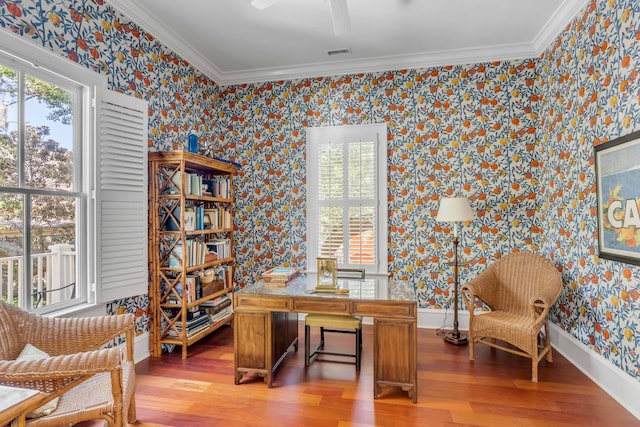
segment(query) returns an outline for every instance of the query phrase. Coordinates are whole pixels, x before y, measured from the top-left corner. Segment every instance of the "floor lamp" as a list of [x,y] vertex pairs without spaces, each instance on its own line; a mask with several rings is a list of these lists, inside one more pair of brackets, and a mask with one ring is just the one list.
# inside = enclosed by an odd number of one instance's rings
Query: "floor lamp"
[[467,199],[463,197],[442,198],[441,200],[436,220],[440,222],[454,222],[454,238],[453,242],[454,246],[454,329],[444,334],[444,341],[457,345],[464,345],[468,343],[466,335],[460,333],[458,326],[458,296],[459,278],[458,274],[459,264],[459,255],[458,248],[459,244],[458,231],[458,223],[473,220],[475,215],[471,208]]

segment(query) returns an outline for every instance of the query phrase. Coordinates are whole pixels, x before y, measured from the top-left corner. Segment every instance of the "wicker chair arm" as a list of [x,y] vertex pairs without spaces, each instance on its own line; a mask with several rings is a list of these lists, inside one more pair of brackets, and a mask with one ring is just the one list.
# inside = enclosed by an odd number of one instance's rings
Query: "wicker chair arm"
[[26,342],[30,343],[52,355],[70,354],[80,352],[86,352],[98,349],[116,337],[125,334],[132,335],[135,324],[135,318],[133,314],[128,313],[123,315],[68,318],[50,318],[42,316],[29,316],[31,321],[35,322],[24,328]]
[[495,269],[491,267],[489,267],[464,285],[461,289],[464,298],[468,298],[469,303],[472,308],[476,298],[483,302],[485,304],[491,307],[491,303],[495,298],[497,290],[496,286],[497,280]]
[[22,385],[28,388],[34,388],[50,392],[57,388],[54,384],[63,385],[78,377],[105,372],[110,372],[121,369],[123,358],[121,348],[114,347],[94,351],[50,357],[31,361],[0,361],[0,383],[5,384]]

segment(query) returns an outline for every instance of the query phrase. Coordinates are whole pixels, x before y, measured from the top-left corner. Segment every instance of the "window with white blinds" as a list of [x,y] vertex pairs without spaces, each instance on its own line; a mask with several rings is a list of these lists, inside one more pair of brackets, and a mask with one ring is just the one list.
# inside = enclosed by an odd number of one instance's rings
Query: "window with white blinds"
[[387,272],[387,242],[386,171],[386,124],[307,128],[307,181],[308,185],[307,212],[308,269],[314,269],[316,257],[336,257],[340,268],[363,268],[370,273]]

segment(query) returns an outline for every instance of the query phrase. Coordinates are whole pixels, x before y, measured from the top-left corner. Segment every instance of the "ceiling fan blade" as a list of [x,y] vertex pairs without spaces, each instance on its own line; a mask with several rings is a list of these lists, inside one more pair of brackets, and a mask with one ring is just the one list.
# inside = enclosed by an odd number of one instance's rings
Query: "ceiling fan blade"
[[251,0],[251,5],[255,8],[261,10],[271,6],[279,1],[280,0]]
[[329,0],[331,15],[333,23],[334,33],[337,37],[338,36],[349,33],[351,29],[349,17],[346,0]]

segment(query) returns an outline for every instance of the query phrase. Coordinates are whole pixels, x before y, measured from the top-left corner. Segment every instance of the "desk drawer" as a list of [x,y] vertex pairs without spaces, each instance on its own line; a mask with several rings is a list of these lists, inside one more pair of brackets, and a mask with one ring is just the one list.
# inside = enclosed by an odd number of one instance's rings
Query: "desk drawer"
[[307,298],[309,299],[296,298],[294,301],[294,307],[293,311],[309,313],[343,314],[350,314],[350,301],[346,300],[338,300],[318,298]]
[[396,301],[353,301],[353,315],[361,316],[380,317],[411,318],[416,318],[416,302],[408,302],[404,303]]
[[235,294],[235,310],[245,310],[278,311],[291,311],[291,298],[284,298],[280,297],[276,298],[271,298],[260,295],[243,295]]

